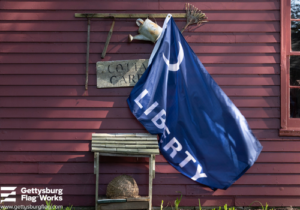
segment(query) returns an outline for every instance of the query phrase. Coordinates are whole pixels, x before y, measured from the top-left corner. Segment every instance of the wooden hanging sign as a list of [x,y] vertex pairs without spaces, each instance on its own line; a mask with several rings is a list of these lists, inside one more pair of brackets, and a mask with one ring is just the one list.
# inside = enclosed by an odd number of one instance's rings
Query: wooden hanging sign
[[147,68],[149,59],[140,59],[136,60],[131,60],[109,61],[101,61],[97,62],[96,66],[97,70],[97,88],[106,88],[123,87],[134,86],[141,77]]

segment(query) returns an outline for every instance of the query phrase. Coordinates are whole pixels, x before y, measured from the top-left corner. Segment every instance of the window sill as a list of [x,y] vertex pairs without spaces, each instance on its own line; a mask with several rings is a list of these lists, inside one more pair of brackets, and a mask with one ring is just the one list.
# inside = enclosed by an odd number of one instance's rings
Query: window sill
[[300,136],[300,128],[290,128],[286,129],[280,129],[279,132],[279,136]]

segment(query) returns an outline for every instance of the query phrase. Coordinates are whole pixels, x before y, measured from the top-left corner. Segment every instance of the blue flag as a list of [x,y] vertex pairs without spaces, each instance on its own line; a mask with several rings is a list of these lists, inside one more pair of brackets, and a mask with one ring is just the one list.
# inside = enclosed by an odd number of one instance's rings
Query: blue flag
[[170,164],[183,174],[192,179],[213,189],[227,189],[253,165],[262,150],[262,146],[254,136],[244,117],[232,102],[211,77],[186,41],[177,27],[172,17],[168,15],[164,23],[163,31],[155,46],[150,58],[148,68],[133,89],[127,101],[132,112],[135,116],[151,134],[159,134],[159,147],[162,154]]

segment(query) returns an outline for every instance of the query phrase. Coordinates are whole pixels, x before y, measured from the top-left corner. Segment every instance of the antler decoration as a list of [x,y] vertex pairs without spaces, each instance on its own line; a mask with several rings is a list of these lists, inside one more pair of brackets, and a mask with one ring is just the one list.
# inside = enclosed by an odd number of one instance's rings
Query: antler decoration
[[203,21],[204,22],[208,22],[205,13],[201,13],[203,12],[194,6],[188,3],[186,3],[186,9],[187,23],[183,29],[181,31],[182,34],[183,32],[189,25],[193,24],[197,24],[197,26],[201,25]]

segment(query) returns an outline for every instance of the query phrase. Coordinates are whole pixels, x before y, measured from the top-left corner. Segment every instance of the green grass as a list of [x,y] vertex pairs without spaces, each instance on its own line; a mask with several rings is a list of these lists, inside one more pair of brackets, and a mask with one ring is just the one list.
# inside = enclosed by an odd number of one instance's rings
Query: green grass
[[178,193],[181,193],[181,195],[180,199],[176,198],[175,202],[174,200],[175,210],[178,210],[178,208],[182,198],[182,194],[181,192]]
[[[56,205],[54,205],[50,202],[52,201],[46,201],[46,206],[45,210],[63,210],[63,208],[60,209],[56,208]],[[66,207],[65,210],[72,210],[72,206],[68,206],[70,207]]]
[[[176,198],[175,202],[174,200],[175,210],[179,210],[179,205],[181,201],[182,197],[182,193],[180,197],[181,198]],[[263,210],[268,210],[268,206],[267,202],[265,208],[262,203],[258,201],[253,201],[250,205],[249,207],[251,207],[252,204],[257,202],[258,203],[260,204]],[[226,203],[223,208],[225,210],[235,210],[235,207],[228,207]],[[198,199],[199,203],[199,210],[202,210],[201,202],[200,199]],[[163,210],[163,202],[164,202],[162,199],[161,204],[161,208],[159,209]],[[219,206],[218,210],[222,210],[222,208],[223,207]],[[217,210],[214,208],[212,208],[212,210]],[[70,209],[65,209],[68,210],[72,210]],[[182,192],[177,192],[180,193]],[[269,209],[272,210],[274,209]]]
[[[260,204],[263,210],[268,210],[268,206],[267,202],[265,208],[262,203],[258,201],[253,201],[250,205],[249,207],[251,207],[252,204],[257,202],[258,203]],[[272,208],[271,210],[273,210]]]

